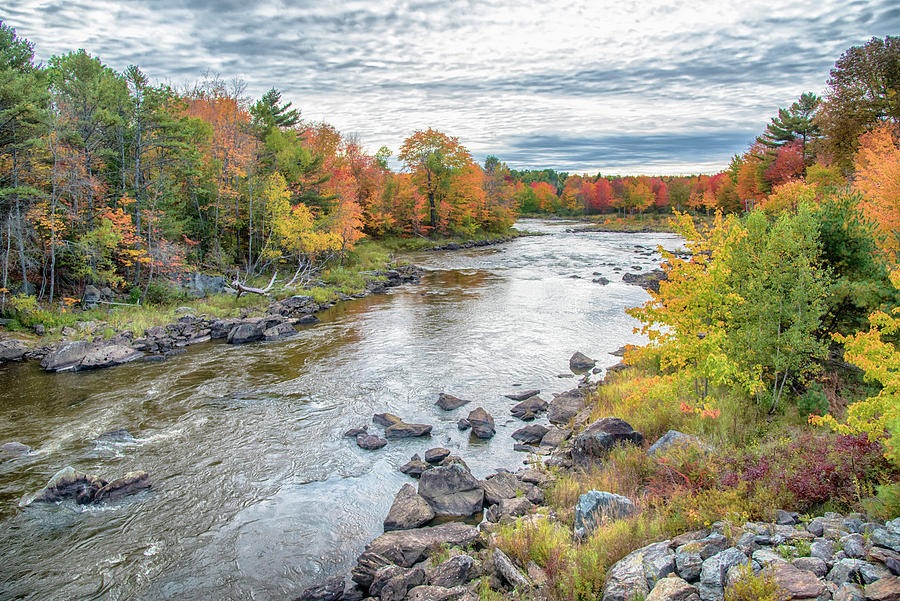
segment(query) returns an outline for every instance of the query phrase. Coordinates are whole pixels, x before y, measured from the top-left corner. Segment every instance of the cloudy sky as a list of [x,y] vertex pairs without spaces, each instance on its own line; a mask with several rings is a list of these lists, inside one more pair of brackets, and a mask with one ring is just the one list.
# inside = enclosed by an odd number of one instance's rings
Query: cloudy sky
[[0,17],[35,44],[40,59],[81,47],[118,69],[137,63],[156,80],[186,85],[209,71],[246,81],[248,93],[257,97],[273,85],[302,110],[305,119],[329,121],[345,133],[355,133],[372,152],[383,144],[395,151],[413,130],[434,127],[457,137],[480,159],[494,153],[512,166],[611,174],[713,172],[726,165],[731,155],[744,149],[775,112],[807,90],[823,92],[831,65],[847,47],[864,43],[869,37],[900,34],[900,7],[895,0],[756,0],[697,2],[527,0],[507,3],[460,0],[432,0],[352,2],[243,0],[30,0],[5,0]]

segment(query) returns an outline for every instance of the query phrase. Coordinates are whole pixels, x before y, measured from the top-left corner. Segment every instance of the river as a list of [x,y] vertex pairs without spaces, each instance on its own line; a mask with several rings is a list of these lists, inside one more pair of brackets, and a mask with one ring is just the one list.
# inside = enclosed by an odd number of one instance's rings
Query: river
[[[419,253],[407,257],[428,271],[420,284],[340,304],[319,315],[322,320],[288,341],[235,346],[218,343],[201,344],[163,363],[135,363],[93,372],[44,374],[35,362],[0,367],[0,442],[18,440],[37,450],[29,456],[0,463],[0,599],[285,600],[327,577],[350,570],[366,542],[377,535],[397,489],[410,479],[396,470],[414,453],[442,445],[464,458],[476,476],[521,465],[526,455],[512,451],[511,433],[524,424],[512,418],[504,394],[537,387],[544,399],[575,386],[576,380],[557,376],[568,372],[568,357],[578,349],[607,367],[619,361],[608,352],[642,339],[623,310],[649,298],[642,288],[621,283],[622,272],[653,269],[659,260],[655,247],[680,248],[680,238],[666,234],[566,233],[567,222],[526,220],[518,227],[549,234],[466,251]],[[21,495],[39,490],[57,470],[67,465],[111,479],[133,470],[146,470],[152,477],[153,489],[108,505],[95,507],[58,506],[17,509]],[[435,425],[431,438],[394,441],[379,451],[363,451],[341,433],[369,422],[374,411],[396,413],[408,421]],[[496,418],[497,435],[489,441],[475,441],[456,429],[456,420],[481,405]],[[473,400],[473,404],[445,413],[433,405],[440,391]],[[97,441],[102,432],[126,428],[134,439]],[[606,286],[591,282],[594,271],[612,281]]]

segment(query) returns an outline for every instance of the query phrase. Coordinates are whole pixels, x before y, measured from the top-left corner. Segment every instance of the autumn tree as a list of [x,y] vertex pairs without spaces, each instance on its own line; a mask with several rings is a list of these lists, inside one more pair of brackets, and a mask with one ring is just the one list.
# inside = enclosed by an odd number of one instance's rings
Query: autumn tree
[[895,128],[889,123],[883,123],[872,131],[863,135],[859,142],[859,150],[855,158],[856,175],[853,186],[863,194],[861,208],[866,217],[876,224],[881,234],[880,241],[883,250],[896,258],[900,249],[900,146],[895,139]]
[[406,170],[411,173],[421,193],[428,199],[430,222],[431,227],[434,232],[439,224],[438,206],[448,189],[453,178],[464,167],[472,162],[471,154],[459,143],[458,138],[448,136],[441,132],[430,128],[415,132],[403,142],[398,157],[403,163]]

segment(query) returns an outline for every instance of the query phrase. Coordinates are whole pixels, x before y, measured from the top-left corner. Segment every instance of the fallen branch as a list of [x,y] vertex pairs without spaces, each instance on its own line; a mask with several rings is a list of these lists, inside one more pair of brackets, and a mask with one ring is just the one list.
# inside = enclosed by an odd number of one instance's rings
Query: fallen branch
[[277,277],[277,269],[273,275],[268,285],[264,288],[249,287],[238,281],[237,276],[230,285],[237,290],[237,299],[244,293],[251,293],[263,295],[267,295],[271,289]]

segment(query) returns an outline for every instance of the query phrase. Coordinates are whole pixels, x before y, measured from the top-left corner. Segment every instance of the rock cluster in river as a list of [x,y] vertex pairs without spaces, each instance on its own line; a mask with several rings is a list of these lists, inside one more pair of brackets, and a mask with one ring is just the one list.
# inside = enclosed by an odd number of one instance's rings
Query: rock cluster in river
[[52,477],[41,491],[22,499],[18,506],[23,507],[44,503],[58,503],[65,500],[72,500],[81,505],[114,501],[124,496],[133,494],[150,487],[151,483],[147,473],[142,471],[129,472],[120,478],[109,481],[99,477],[78,471],[69,466],[60,470]]

